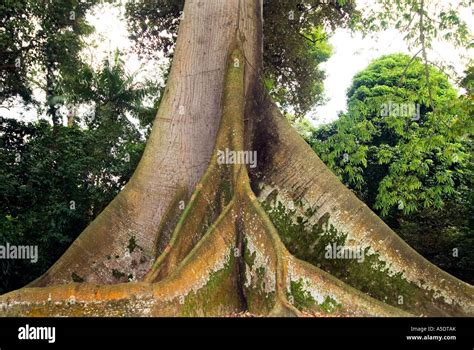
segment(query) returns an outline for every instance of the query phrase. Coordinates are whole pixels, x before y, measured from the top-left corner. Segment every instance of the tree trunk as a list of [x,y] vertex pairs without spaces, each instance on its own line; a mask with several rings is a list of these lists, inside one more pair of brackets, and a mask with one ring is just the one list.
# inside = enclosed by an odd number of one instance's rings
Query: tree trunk
[[[409,247],[346,188],[338,180],[288,124],[265,93],[260,81],[262,61],[262,1],[225,0],[217,1],[187,0],[185,7],[169,81],[143,157],[132,178],[123,190],[46,273],[28,286],[0,297],[0,309],[3,315],[53,316],[66,315],[132,316],[227,315],[246,311],[258,315],[338,314],[359,316],[452,315],[473,315],[473,287],[447,274],[431,264]],[[364,248],[365,260],[328,259],[324,254],[326,245],[333,244]],[[257,152],[258,160],[256,169],[244,164],[223,164],[219,158],[223,150]]]

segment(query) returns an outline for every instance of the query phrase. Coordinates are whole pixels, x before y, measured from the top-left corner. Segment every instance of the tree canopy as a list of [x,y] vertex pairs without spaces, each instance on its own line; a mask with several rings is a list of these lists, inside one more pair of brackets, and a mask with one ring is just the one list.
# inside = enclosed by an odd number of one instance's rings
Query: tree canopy
[[61,124],[61,120],[57,113],[59,102],[57,96],[63,95],[64,87],[61,83],[63,79],[76,72],[77,67],[81,65],[80,53],[84,46],[83,37],[93,33],[93,27],[88,24],[85,17],[88,10],[98,3],[98,0],[80,1],[76,0],[64,1],[25,1],[7,0],[0,5],[0,27],[4,30],[0,31],[0,72],[2,93],[0,98],[2,103],[8,98],[20,96],[27,103],[36,102],[33,93],[34,89],[43,90],[46,95],[47,104],[46,111],[55,125]]
[[[319,65],[331,56],[331,48],[328,42],[328,32],[337,27],[348,27],[351,23],[351,15],[356,14],[355,1],[332,1],[322,5],[320,1],[312,0],[301,1],[292,0],[288,1],[263,1],[264,23],[263,27],[264,65],[262,77],[268,90],[281,108],[301,117],[316,105],[324,102],[323,85],[325,74]],[[153,57],[161,50],[168,56],[172,56],[178,28],[184,2],[183,0],[154,0],[145,2],[128,2],[126,6],[131,39],[135,42],[137,51],[145,57]]]
[[393,207],[402,210],[407,214],[423,207],[441,207],[445,198],[453,195],[460,184],[466,185],[462,173],[470,161],[470,157],[466,135],[455,135],[451,130],[452,125],[469,117],[460,105],[456,91],[449,82],[446,76],[434,67],[430,67],[430,81],[434,106],[430,106],[430,99],[427,85],[424,79],[424,67],[422,62],[416,58],[410,65],[410,56],[396,54],[383,57],[374,61],[366,69],[355,76],[348,92],[348,112],[340,116],[331,131],[331,135],[325,135],[315,146],[322,159],[353,188],[358,189],[367,188],[362,196],[385,216]]

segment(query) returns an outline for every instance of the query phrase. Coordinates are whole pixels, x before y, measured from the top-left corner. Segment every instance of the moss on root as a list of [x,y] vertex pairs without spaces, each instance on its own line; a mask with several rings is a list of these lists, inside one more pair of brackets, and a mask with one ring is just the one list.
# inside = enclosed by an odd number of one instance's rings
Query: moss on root
[[[379,255],[369,247],[363,247],[363,262],[353,259],[326,259],[326,246],[335,244],[340,247],[346,246],[347,234],[339,231],[330,223],[330,214],[324,213],[316,223],[310,223],[310,218],[315,214],[317,210],[303,209],[301,203],[293,203],[297,208],[289,209],[279,200],[275,190],[261,203],[279,233],[284,244],[293,255],[322,269],[344,282],[374,298],[401,309],[412,311],[418,309],[423,313],[423,300],[434,299],[432,291],[427,291],[408,281],[404,277],[402,272],[395,273],[391,272],[390,267],[385,261],[381,260]],[[445,303],[442,299],[438,303]]]
[[343,311],[343,306],[333,297],[329,295],[326,295],[320,304],[313,296],[307,287],[303,278],[290,282],[290,287],[287,293],[288,299],[298,310],[309,313],[314,312],[325,314],[331,314]]
[[245,281],[243,285],[247,305],[249,310],[257,314],[268,314],[274,307],[276,298],[275,291],[266,291],[266,285],[265,287],[266,280],[265,276],[267,272],[264,266],[256,266],[257,256],[258,252],[256,251],[251,252],[246,243],[243,257],[245,264]]
[[302,278],[297,281],[290,281],[290,290],[288,293],[288,299],[295,307],[301,311],[312,309],[316,304],[316,300],[312,296],[310,292],[305,289],[304,282]]
[[237,284],[235,279],[236,273],[236,260],[231,253],[228,260],[222,269],[210,273],[209,278],[206,284],[196,292],[190,292],[182,301],[181,316],[189,317],[217,315],[222,314],[223,310],[233,306],[236,313],[242,310],[242,306],[239,300],[234,298],[229,298],[237,288]]
[[77,283],[81,283],[85,281],[84,278],[83,278],[74,271],[71,275],[72,281]]

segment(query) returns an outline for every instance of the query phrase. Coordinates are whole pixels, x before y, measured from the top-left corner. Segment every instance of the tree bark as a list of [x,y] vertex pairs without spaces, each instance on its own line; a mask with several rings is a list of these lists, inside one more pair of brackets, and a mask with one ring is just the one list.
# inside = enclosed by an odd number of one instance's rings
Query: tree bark
[[[256,116],[258,133],[254,136],[257,143],[255,147],[264,160],[253,173],[252,185],[261,202],[267,204],[268,211],[273,214],[274,222],[278,222],[278,215],[288,216],[291,222],[303,219],[308,224],[298,227],[299,231],[295,236],[283,238],[292,253],[299,257],[318,265],[318,260],[311,259],[316,255],[310,249],[301,246],[300,242],[305,242],[310,247],[314,246],[321,237],[310,230],[323,224],[322,228],[325,234],[333,232],[335,237],[345,237],[345,245],[351,247],[362,247],[373,257],[369,264],[360,264],[366,272],[354,269],[347,265],[341,268],[346,273],[342,274],[335,270],[342,266],[328,267],[330,272],[342,277],[345,282],[383,301],[414,313],[428,315],[472,315],[474,311],[473,299],[474,291],[472,286],[452,276],[429,262],[408,245],[347,188],[338,179],[324,164],[314,152],[281,115],[272,102],[267,99],[258,103],[266,111]],[[375,268],[370,265],[375,262],[383,267]],[[285,236],[285,228],[281,227],[280,234]],[[281,210],[275,210],[279,204]]]
[[[222,316],[246,311],[256,315],[298,316],[304,314],[358,316],[473,315],[473,287],[436,268],[409,247],[346,188],[338,180],[288,124],[265,93],[260,80],[262,61],[262,1],[226,0],[203,1],[187,0],[169,81],[143,157],[130,182],[47,273],[25,288],[0,296],[0,311],[3,315],[52,316]],[[364,246],[367,264],[327,260],[320,253],[330,240],[349,246]],[[243,164],[220,164],[217,152],[226,149],[237,151],[257,151],[259,165],[254,170]]]
[[[29,285],[35,287],[73,282],[72,274],[88,282],[106,284],[126,282],[130,275],[134,281],[142,279],[157,256],[165,246],[182,210],[182,204],[188,201],[196,184],[208,166],[220,121],[222,96],[226,63],[229,49],[237,33],[242,38],[247,62],[255,67],[261,66],[261,14],[257,1],[228,0],[224,1],[187,1],[185,7],[168,84],[143,156],[133,176],[122,191],[96,219],[92,222],[59,260],[45,274]],[[246,85],[251,85],[254,78],[249,74],[246,78]],[[130,243],[138,247],[131,252],[128,247]]]

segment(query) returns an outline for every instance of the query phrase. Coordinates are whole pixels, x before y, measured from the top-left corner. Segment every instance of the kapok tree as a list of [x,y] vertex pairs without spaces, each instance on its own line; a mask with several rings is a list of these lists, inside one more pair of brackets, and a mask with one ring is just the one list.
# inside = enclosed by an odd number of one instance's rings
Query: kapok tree
[[[187,0],[185,6],[168,83],[144,154],[131,180],[110,204],[84,231],[60,259],[42,276],[26,287],[0,297],[0,314],[10,316],[215,316],[235,314],[246,311],[255,315],[337,314],[355,316],[474,315],[474,288],[428,262],[405,243],[338,180],[282,116],[263,88],[260,76],[262,65],[262,1],[227,0],[223,1]],[[363,248],[365,259],[358,260],[326,258],[327,245]],[[219,151],[257,152],[257,167],[233,161],[220,162]],[[304,261],[316,262],[316,266]]]

